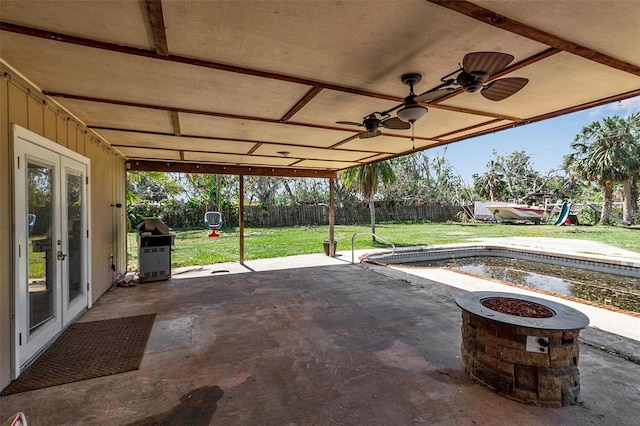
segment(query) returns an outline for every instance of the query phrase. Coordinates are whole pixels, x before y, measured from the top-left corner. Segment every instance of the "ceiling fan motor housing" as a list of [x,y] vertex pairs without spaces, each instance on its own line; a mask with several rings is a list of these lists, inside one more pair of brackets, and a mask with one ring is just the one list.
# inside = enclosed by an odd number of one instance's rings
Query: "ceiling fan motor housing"
[[380,121],[378,118],[374,117],[366,117],[363,122],[363,124],[365,128],[368,132],[374,132],[379,129]]
[[478,72],[474,72],[470,73],[463,70],[457,77],[456,82],[467,92],[476,92],[482,88],[484,83],[488,77],[487,73]]

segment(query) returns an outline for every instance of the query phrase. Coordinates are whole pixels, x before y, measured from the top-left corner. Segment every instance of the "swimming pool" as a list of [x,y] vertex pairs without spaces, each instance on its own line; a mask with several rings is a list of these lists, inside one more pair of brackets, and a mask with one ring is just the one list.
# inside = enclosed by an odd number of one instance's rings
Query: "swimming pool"
[[586,301],[615,307],[624,310],[640,313],[640,266],[628,262],[583,256],[567,256],[516,249],[492,247],[432,248],[418,247],[391,254],[381,254],[366,256],[367,261],[383,264],[397,264],[413,268],[430,268],[439,267],[522,286],[535,290],[567,296]]

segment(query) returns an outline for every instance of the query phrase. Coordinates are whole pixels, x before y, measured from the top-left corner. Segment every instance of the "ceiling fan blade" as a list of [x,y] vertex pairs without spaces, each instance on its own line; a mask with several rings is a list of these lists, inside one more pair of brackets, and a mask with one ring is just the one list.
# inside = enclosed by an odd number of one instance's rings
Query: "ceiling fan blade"
[[403,121],[396,117],[392,117],[382,121],[381,124],[384,127],[388,129],[403,130],[410,129],[411,127],[410,123],[406,122]]
[[424,102],[436,99],[451,93],[457,89],[451,88],[444,88],[440,89],[426,92],[417,96],[414,100],[420,102]]
[[464,70],[469,73],[479,73],[491,75],[506,68],[513,60],[514,56],[505,53],[495,52],[476,52],[467,54],[464,56],[462,65]]
[[484,97],[493,101],[500,101],[514,94],[523,88],[529,81],[527,78],[511,77],[496,80],[491,82],[484,87],[481,92]]
[[378,130],[371,132],[367,131],[362,133],[358,136],[360,139],[364,139],[376,137],[382,134],[383,133],[379,130]]
[[363,124],[361,123],[349,121],[337,121],[336,124],[353,125],[357,126],[361,126],[362,128]]

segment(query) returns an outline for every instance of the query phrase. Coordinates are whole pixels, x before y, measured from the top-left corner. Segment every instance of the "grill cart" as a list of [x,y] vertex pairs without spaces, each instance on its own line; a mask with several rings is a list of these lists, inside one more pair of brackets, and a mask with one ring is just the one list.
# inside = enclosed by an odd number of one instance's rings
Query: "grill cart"
[[171,279],[171,247],[174,243],[175,235],[169,232],[169,228],[158,218],[146,218],[137,226],[138,232],[138,250],[139,272],[139,282],[143,283],[146,282],[166,280]]

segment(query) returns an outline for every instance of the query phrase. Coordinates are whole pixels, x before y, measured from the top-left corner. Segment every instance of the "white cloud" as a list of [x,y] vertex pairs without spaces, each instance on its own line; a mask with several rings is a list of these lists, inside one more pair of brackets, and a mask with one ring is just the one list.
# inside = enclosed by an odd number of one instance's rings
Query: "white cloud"
[[640,111],[640,96],[634,97],[619,101],[593,108],[588,111],[589,118],[598,118],[610,115],[617,115],[626,117],[633,113]]

